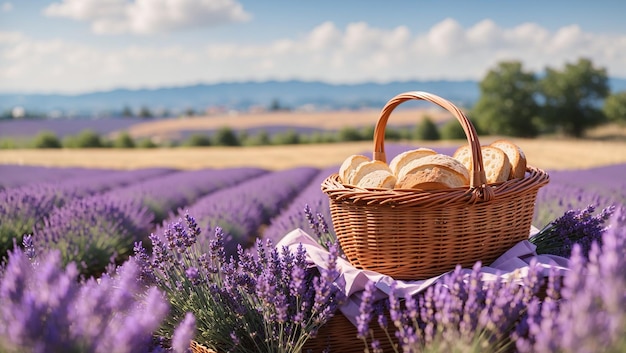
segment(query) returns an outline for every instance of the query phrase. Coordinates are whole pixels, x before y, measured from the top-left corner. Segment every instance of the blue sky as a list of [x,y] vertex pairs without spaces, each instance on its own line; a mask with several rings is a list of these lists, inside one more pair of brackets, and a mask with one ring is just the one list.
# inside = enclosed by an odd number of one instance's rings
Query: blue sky
[[229,81],[302,79],[339,83],[425,79],[481,79],[489,69],[504,60],[520,60],[526,70],[538,72],[547,67],[558,68],[581,57],[590,58],[596,66],[606,68],[610,76],[626,78],[626,1],[534,1],[375,1],[199,0],[0,0],[0,92],[77,93],[124,88],[149,88]]

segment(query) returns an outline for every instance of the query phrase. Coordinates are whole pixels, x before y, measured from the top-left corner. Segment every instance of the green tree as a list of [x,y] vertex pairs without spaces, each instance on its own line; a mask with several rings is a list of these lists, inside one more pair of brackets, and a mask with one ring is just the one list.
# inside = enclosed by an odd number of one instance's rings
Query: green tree
[[270,145],[271,141],[270,136],[267,130],[261,129],[263,130],[258,131],[255,135],[248,135],[245,140],[241,139],[243,144],[250,146],[255,146]]
[[300,144],[301,142],[301,138],[299,133],[293,129],[290,129],[284,132],[275,134],[272,139],[272,143],[277,145],[294,144]]
[[346,126],[339,130],[338,135],[338,140],[341,141],[358,141],[363,140],[363,137],[360,131],[356,128],[348,126]]
[[367,141],[373,141],[374,134],[375,130],[375,125],[370,125],[361,128],[361,132],[360,133],[363,139]]
[[451,140],[466,139],[466,135],[463,128],[457,120],[458,119],[451,119],[442,126],[441,131],[441,138],[447,140]]
[[124,131],[124,132],[119,133],[113,142],[113,147],[118,148],[133,148],[136,146],[135,142],[128,132]]
[[75,148],[100,148],[105,146],[99,134],[93,130],[89,129],[85,129],[75,136],[69,136],[64,140],[63,145],[64,147]]
[[215,145],[220,146],[237,146],[241,145],[240,141],[237,135],[234,130],[229,127],[222,127],[217,131],[213,137],[213,141]]
[[575,64],[567,63],[562,71],[547,68],[545,77],[540,81],[541,91],[544,99],[543,120],[546,125],[569,136],[581,137],[586,129],[602,123],[604,119],[604,115],[600,108],[600,103],[610,92],[606,68],[595,68],[589,59],[581,58]]
[[604,102],[603,111],[606,117],[609,121],[616,122],[622,124],[626,124],[626,91],[622,91],[609,95]]
[[386,125],[384,137],[385,135],[385,140],[394,141],[398,141],[402,139],[402,133],[401,129],[388,126],[387,127]]
[[200,147],[211,146],[211,140],[209,136],[205,134],[199,133],[195,133],[189,136],[189,137],[184,143],[185,146],[194,147]]
[[537,88],[537,80],[534,74],[523,70],[521,62],[517,61],[500,62],[497,67],[490,70],[480,83],[480,97],[472,110],[472,114],[475,118],[477,124],[476,128],[488,134],[496,134],[510,136],[535,137],[538,131],[535,121],[539,113],[539,106],[536,100]]
[[35,137],[32,145],[36,148],[62,148],[61,142],[54,132],[45,130],[38,133]]
[[438,140],[441,138],[440,133],[436,125],[430,117],[425,116],[420,123],[415,127],[413,137],[418,140],[428,140],[426,141]]
[[153,115],[150,109],[149,108],[144,106],[145,107],[141,107],[139,112],[138,115],[141,118],[145,119],[149,119],[153,117]]
[[135,116],[130,106],[125,105],[121,113],[123,117],[128,118]]
[[140,148],[154,148],[158,147],[156,143],[154,142],[149,138],[146,138],[141,140],[137,143],[137,147]]

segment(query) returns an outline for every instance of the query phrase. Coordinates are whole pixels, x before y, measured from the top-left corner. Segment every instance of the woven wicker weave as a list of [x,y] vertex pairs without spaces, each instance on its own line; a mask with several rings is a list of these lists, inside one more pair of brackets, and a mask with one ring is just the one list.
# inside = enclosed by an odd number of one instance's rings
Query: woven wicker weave
[[355,267],[375,271],[402,280],[418,280],[436,276],[451,270],[458,264],[471,267],[476,261],[489,264],[516,243],[528,238],[538,190],[549,182],[548,173],[528,165],[526,176],[501,183],[487,185],[480,144],[476,131],[464,113],[450,102],[438,96],[429,93],[416,91],[400,94],[390,100],[383,108],[375,129],[373,158],[387,163],[384,148],[385,127],[392,111],[401,103],[411,100],[424,100],[437,104],[452,113],[463,128],[472,151],[472,162],[475,170],[470,175],[470,186],[431,191],[405,189],[401,190],[367,189],[342,184],[337,173],[329,176],[321,185],[322,191],[329,196],[332,222],[343,252]]

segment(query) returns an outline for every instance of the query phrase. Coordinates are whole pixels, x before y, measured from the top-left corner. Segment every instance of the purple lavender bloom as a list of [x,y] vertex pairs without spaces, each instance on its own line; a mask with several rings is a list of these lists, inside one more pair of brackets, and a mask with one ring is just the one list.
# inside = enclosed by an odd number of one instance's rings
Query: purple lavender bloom
[[55,248],[61,251],[64,263],[75,262],[79,265],[82,273],[88,275],[99,275],[110,262],[121,263],[130,255],[135,242],[145,238],[149,233],[152,226],[152,215],[148,213],[146,208],[130,200],[119,199],[104,195],[99,195],[80,199],[75,199],[62,207],[54,208],[41,226],[35,230],[34,241],[38,249]]
[[369,337],[370,333],[369,324],[372,319],[373,307],[373,294],[376,289],[375,287],[375,283],[371,281],[368,281],[363,292],[361,297],[360,312],[359,316],[357,316],[357,337],[360,339],[365,340]]
[[168,311],[168,304],[162,294],[154,288],[146,289],[135,280],[139,269],[130,262],[121,267],[114,276],[104,276],[98,281],[91,279],[85,282],[79,282],[77,268],[71,263],[64,269],[59,251],[55,251],[38,254],[36,262],[31,262],[19,248],[10,252],[5,271],[0,276],[0,352],[152,352],[152,338]]
[[[139,251],[135,262],[143,267],[139,273],[152,272],[157,285],[166,292],[172,304],[170,315],[159,332],[165,336],[171,336],[176,326],[188,312],[194,312],[198,325],[198,342],[217,351],[245,352],[254,351],[283,352],[300,352],[306,340],[315,335],[318,329],[330,319],[343,300],[341,293],[332,282],[337,277],[336,267],[337,249],[331,251],[327,269],[318,272],[305,261],[305,250],[301,247],[293,253],[287,249],[276,249],[270,241],[262,242],[258,239],[256,248],[245,250],[239,246],[237,257],[226,258],[223,240],[224,236],[220,227],[216,227],[213,239],[202,236],[198,224],[192,216],[186,215],[185,220],[168,225],[168,242],[161,242],[160,237],[153,236],[153,249],[159,249],[159,254],[146,261],[144,250],[138,246]],[[201,253],[200,244],[184,241],[193,233],[208,240],[208,253]]]
[[605,223],[610,217],[614,211],[615,207],[611,206],[604,209],[597,215],[593,215],[595,208],[592,204],[581,210],[572,210],[566,211],[563,215],[552,222],[530,238],[529,241],[537,246],[537,254],[553,254],[565,257],[569,257],[573,244],[579,244],[584,255],[588,255],[592,243],[601,241],[602,236],[606,229]]
[[44,220],[55,208],[60,207],[71,200],[97,194],[104,191],[146,179],[163,175],[171,171],[167,169],[154,168],[129,171],[94,171],[90,174],[75,178],[70,178],[53,182],[37,183],[0,191],[0,251],[4,252],[12,247],[12,239],[16,238],[18,243],[22,242],[21,237],[25,234],[31,234],[35,231],[35,227],[41,226]]
[[[478,262],[469,274],[462,273],[460,266],[437,282],[415,297],[399,298],[394,285],[392,285],[388,306],[389,314],[396,334],[389,333],[390,337],[394,337],[398,340],[393,342],[402,352],[431,351],[435,352],[462,351],[509,351],[513,344],[510,336],[535,293],[531,290],[527,290],[526,285],[536,286],[530,279],[522,286],[517,282],[500,277],[487,281],[482,279],[480,275],[481,266]],[[359,337],[367,343],[365,319],[374,320],[370,305],[366,305],[362,308],[359,320]],[[539,266],[529,266],[529,278],[538,280]],[[384,321],[378,326],[385,327]]]
[[172,339],[172,346],[174,353],[186,353],[190,351],[190,342],[194,339],[196,328],[196,321],[194,315],[191,313],[187,313],[185,317],[181,323],[178,327],[174,332]]
[[[305,230],[312,229],[313,233],[322,239],[326,239],[322,235],[319,220],[314,219],[316,214],[321,214],[325,220],[330,221],[329,201],[327,196],[321,191],[320,186],[323,181],[331,174],[338,171],[339,166],[327,168],[320,170],[289,204],[289,206],[273,217],[263,234],[263,238],[277,242],[287,233],[297,228]],[[329,232],[333,232],[332,225],[327,224],[326,227]],[[310,225],[313,224],[313,229]]]
[[174,172],[160,177],[133,184],[123,188],[117,188],[110,191],[113,195],[138,201],[148,208],[155,216],[155,223],[159,224],[168,217],[175,218],[174,211],[190,205],[206,195],[249,179],[254,178],[268,172],[258,168],[229,168],[227,169],[206,169]]
[[63,199],[54,186],[35,184],[33,185],[8,189],[0,191],[0,249],[2,256],[13,246],[13,239],[16,239],[17,243],[21,243],[23,234],[32,234],[35,225],[42,223],[44,218],[57,206],[63,203]]
[[[307,167],[296,168],[268,173],[231,187],[222,189],[206,196],[188,206],[185,211],[194,215],[199,225],[203,228],[214,228],[219,226],[227,236],[225,249],[228,256],[236,254],[237,245],[241,244],[245,249],[254,245],[254,240],[261,235],[259,229],[265,224],[269,223],[270,217],[278,212],[288,204],[297,193],[318,173],[318,169]],[[206,252],[207,248],[206,241],[199,239],[200,243]],[[169,224],[175,221],[174,216],[168,220]]]
[[579,170],[564,170],[550,171],[550,183],[539,191],[537,198],[537,206],[533,224],[545,225],[569,210],[582,209],[589,205],[599,207],[607,205],[626,205],[626,181],[623,177],[626,173],[626,164],[615,165]]
[[107,170],[99,169],[68,167],[67,168],[23,165],[0,165],[0,190],[37,183],[45,182],[52,183],[75,178],[89,178],[105,172]]
[[[602,245],[598,242],[593,243],[586,257],[581,246],[576,243],[571,250],[570,269],[565,275],[558,300],[553,293],[544,302],[534,301],[523,324],[516,345],[520,352],[605,352],[620,352],[626,350],[626,271],[626,209],[620,206],[613,216],[609,227],[602,238]],[[559,279],[551,279],[552,286],[558,289]]]

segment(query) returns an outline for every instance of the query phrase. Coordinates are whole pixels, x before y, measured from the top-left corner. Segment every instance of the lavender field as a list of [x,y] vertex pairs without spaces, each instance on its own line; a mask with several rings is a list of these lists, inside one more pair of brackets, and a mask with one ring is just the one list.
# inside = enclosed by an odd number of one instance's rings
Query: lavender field
[[[186,171],[169,168],[152,168],[127,171],[0,165],[0,249],[3,263],[0,269],[0,352],[186,352],[192,339],[221,352],[302,352],[306,341],[337,311],[342,295],[332,283],[337,250],[330,246],[328,270],[313,271],[305,262],[303,253],[289,254],[271,246],[297,227],[314,236],[333,234],[327,198],[320,189],[321,182],[340,167],[300,167],[277,171],[248,167]],[[568,228],[559,229],[573,275],[566,275],[562,282],[551,272],[547,292],[540,296],[530,289],[544,287],[531,267],[523,286],[481,284],[478,265],[471,272],[469,281],[457,270],[419,296],[407,298],[400,306],[393,290],[384,306],[391,316],[378,315],[373,286],[368,285],[363,293],[354,342],[355,351],[417,351],[440,352],[455,350],[463,342],[462,352],[518,351],[523,352],[593,352],[608,345],[616,352],[626,347],[626,296],[625,257],[626,164],[591,169],[548,171],[552,181],[539,191],[533,225],[540,230],[569,211]],[[371,333],[374,326],[387,329],[400,340],[393,347]],[[387,145],[388,159],[407,149],[404,145]],[[574,235],[586,238],[586,247],[573,245]],[[590,240],[602,241],[602,247],[593,246]]]

